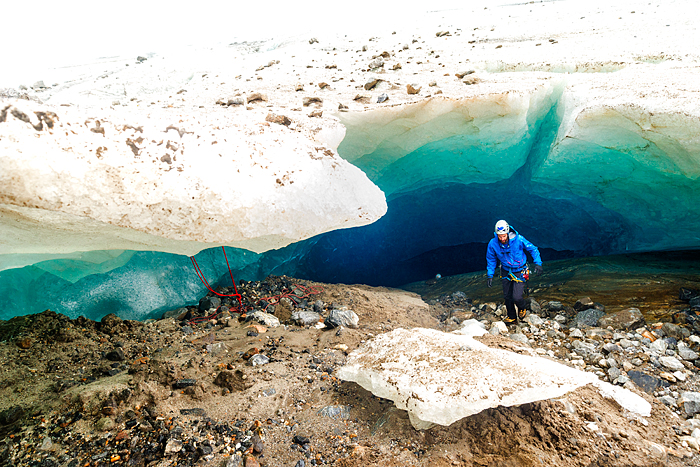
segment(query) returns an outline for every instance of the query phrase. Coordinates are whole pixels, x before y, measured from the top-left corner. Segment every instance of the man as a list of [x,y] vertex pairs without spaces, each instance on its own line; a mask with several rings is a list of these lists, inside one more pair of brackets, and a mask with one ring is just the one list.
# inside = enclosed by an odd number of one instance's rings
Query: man
[[[496,223],[494,237],[489,242],[486,255],[487,269],[487,286],[492,288],[492,281],[498,259],[501,264],[503,293],[508,316],[503,321],[508,324],[515,323],[517,318],[523,319],[526,315],[525,302],[523,295],[527,277],[522,276],[527,272],[527,260],[526,251],[530,254],[534,263],[534,274],[540,274],[543,270],[542,263],[538,248],[512,229],[505,220],[500,220]],[[518,310],[516,315],[516,305]]]

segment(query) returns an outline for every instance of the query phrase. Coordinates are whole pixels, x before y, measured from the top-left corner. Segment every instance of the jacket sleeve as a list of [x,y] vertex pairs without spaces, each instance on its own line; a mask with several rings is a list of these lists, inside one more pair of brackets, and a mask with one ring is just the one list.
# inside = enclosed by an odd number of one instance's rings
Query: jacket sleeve
[[542,265],[542,262],[538,248],[533,244],[521,236],[521,241],[522,239],[524,249],[529,252],[532,257],[535,264]]
[[487,271],[487,277],[491,278],[494,275],[497,262],[496,257],[495,251],[493,251],[492,242],[488,243],[486,255]]

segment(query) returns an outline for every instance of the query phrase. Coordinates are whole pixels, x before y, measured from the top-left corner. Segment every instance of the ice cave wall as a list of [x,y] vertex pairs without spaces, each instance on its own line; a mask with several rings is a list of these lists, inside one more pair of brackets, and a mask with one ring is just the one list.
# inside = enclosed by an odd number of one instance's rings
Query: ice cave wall
[[[283,274],[322,281],[395,286],[435,276],[483,270],[485,248],[495,221],[502,217],[540,248],[546,260],[570,256],[599,255],[639,251],[700,248],[700,109],[695,101],[641,97],[628,89],[596,95],[594,84],[579,81],[575,85],[562,79],[546,81],[531,90],[489,94],[463,99],[434,97],[415,104],[384,107],[370,112],[337,114],[348,131],[337,152],[362,170],[386,193],[388,213],[371,225],[329,232],[284,248],[259,254],[231,249],[229,254],[235,279],[259,279],[268,274]],[[0,273],[1,319],[51,308],[74,317],[80,314],[96,318],[113,311],[130,318],[143,318],[193,302],[206,292],[185,256],[143,252],[126,253],[49,261]],[[198,254],[210,282],[226,281],[228,273],[219,248]]]
[[326,281],[395,286],[439,274],[451,274],[483,269],[485,248],[496,220],[504,218],[541,249],[545,259],[700,247],[700,110],[697,103],[645,99],[626,90],[597,96],[588,82],[573,85],[562,79],[529,92],[516,92],[459,100],[435,98],[419,104],[391,107],[367,113],[339,114],[348,131],[338,153],[361,169],[386,193],[389,209],[384,217],[370,226],[328,233],[289,248],[295,260],[288,263],[278,262],[275,269],[293,275]]

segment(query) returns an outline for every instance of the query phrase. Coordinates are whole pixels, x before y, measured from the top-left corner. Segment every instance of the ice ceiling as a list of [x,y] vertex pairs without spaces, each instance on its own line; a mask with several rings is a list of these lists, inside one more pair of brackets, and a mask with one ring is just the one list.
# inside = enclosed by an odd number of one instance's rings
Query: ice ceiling
[[[549,86],[529,94],[514,93],[460,100],[434,99],[408,106],[390,107],[371,112],[338,114],[348,131],[337,152],[364,171],[387,195],[388,213],[370,226],[333,231],[262,255],[232,248],[228,254],[239,279],[257,279],[269,274],[284,274],[321,281],[395,286],[435,276],[483,270],[485,248],[497,219],[505,219],[542,250],[544,261],[564,257],[700,247],[700,119],[677,112],[655,112],[626,103],[575,106],[560,86]],[[82,314],[95,319],[113,311],[126,318],[146,318],[197,300],[205,292],[186,257],[162,253],[130,252],[109,255],[95,251],[81,259],[40,262],[30,267],[0,271],[0,319],[50,308],[72,316]],[[208,277],[225,277],[225,264],[219,249],[202,251],[197,257]]]

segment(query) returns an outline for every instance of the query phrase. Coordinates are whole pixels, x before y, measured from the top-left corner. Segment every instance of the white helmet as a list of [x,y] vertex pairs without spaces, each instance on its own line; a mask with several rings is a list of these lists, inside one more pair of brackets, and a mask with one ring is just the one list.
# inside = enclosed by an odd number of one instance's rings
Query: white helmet
[[505,220],[500,220],[496,223],[495,228],[495,233],[498,234],[508,234],[510,230],[510,228],[508,224]]

